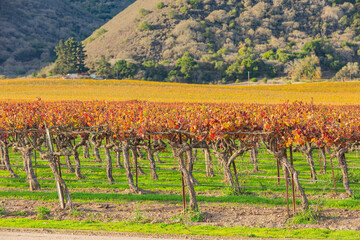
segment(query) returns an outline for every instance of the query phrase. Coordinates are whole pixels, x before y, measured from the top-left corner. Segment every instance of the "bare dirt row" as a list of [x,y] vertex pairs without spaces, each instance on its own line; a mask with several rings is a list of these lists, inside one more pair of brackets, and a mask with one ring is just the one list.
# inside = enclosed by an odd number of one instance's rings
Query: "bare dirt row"
[[[256,227],[279,228],[315,228],[335,230],[360,230],[360,210],[336,209],[322,209],[320,218],[316,224],[289,224],[285,207],[257,207],[249,205],[234,203],[216,203],[200,202],[199,206],[204,215],[204,219],[199,222],[193,222],[185,218],[181,218],[182,204],[178,202],[166,202],[144,201],[133,202],[125,201],[118,203],[106,203],[100,202],[82,203],[76,202],[74,205],[75,211],[65,211],[60,209],[58,202],[49,202],[30,200],[6,199],[0,199],[0,205],[5,207],[7,214],[2,218],[22,218],[37,219],[37,207],[45,207],[50,209],[50,213],[46,219],[63,220],[92,221],[110,222],[127,221],[136,221],[144,223],[172,223],[181,221],[187,224],[231,227],[236,226]],[[19,212],[25,212],[25,216],[21,216]]]

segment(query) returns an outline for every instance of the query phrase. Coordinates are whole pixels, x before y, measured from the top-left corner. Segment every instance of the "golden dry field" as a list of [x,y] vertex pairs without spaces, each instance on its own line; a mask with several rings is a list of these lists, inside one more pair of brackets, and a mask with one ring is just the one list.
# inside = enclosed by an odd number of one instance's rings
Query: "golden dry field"
[[8,79],[4,80],[0,80],[0,101],[29,101],[36,100],[38,96],[43,100],[48,101],[71,100],[114,100],[118,101],[129,100],[143,100],[159,102],[211,102],[222,103],[226,102],[233,103],[280,103],[286,101],[296,101],[296,100],[309,102],[313,98],[314,103],[343,105],[356,104],[360,104],[360,82],[348,82],[342,83],[338,82],[310,83],[283,85],[232,86],[197,85],[166,83],[152,82],[129,80],[82,80],[42,79]]

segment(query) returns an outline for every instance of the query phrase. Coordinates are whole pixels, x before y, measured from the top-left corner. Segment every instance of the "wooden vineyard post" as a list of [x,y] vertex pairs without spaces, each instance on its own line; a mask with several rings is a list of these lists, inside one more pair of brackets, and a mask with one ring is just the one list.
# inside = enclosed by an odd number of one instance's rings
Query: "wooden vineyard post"
[[[289,201],[288,186],[288,170],[286,166],[284,166],[283,169],[284,173],[285,185],[286,192],[285,193],[287,206],[286,208],[287,218],[291,217],[290,216],[289,211]],[[287,148],[285,153],[286,155],[287,158]]]
[[331,167],[332,173],[333,182],[335,191],[336,195],[337,194],[337,190],[335,178],[334,173],[334,169],[332,160],[331,151],[332,150],[329,150],[330,160]]
[[277,163],[277,185],[280,185],[280,163],[278,158],[276,159]]
[[174,162],[174,168],[176,168],[177,167],[176,162],[176,156],[175,151],[176,150],[172,149],[173,158]]
[[[240,188],[241,190],[240,186],[239,181],[237,174],[237,171],[235,162],[235,158],[232,163],[233,167],[234,174],[235,178],[236,185],[234,190],[237,192],[237,190],[240,194]],[[230,149],[230,154],[232,157],[233,153],[233,152],[231,148]],[[228,168],[231,168],[231,164],[230,167]]]
[[3,162],[4,157],[5,153],[3,152],[3,148],[4,147],[0,146],[0,165],[3,165],[1,167],[4,171],[6,169],[5,162]]
[[[182,171],[181,170],[180,168],[181,173],[182,187],[182,192],[183,208],[184,213],[186,209],[186,197],[185,188],[184,175]],[[179,137],[180,144],[182,144],[182,137],[180,132]],[[185,166],[187,165],[185,161]]]
[[[56,182],[58,191],[59,199],[61,207],[61,209],[65,209],[65,205],[63,189],[62,189],[60,184],[57,180]],[[60,160],[60,156],[57,156],[57,160],[59,172],[60,177],[62,177],[61,164]]]
[[62,177],[61,167],[60,156],[57,156],[57,158],[59,173],[60,177]]
[[182,172],[181,172],[182,188],[182,193],[183,207],[183,211],[187,210],[186,209],[186,200],[185,189],[184,176]]
[[[174,167],[176,168],[176,160],[174,156]],[[175,154],[173,154],[174,155],[175,157]],[[174,151],[173,153],[175,153]]]
[[36,153],[37,155],[36,150],[34,150],[34,154],[35,168],[35,176],[37,179],[37,159],[36,155]]
[[[296,200],[295,193],[294,178],[293,174],[291,174],[292,191],[293,205],[293,211],[294,215],[296,211]],[[293,152],[292,143],[289,148],[290,152],[290,158],[291,166],[293,166]]]
[[[59,174],[61,178],[62,177],[61,170],[60,156],[57,156],[57,162],[59,170]],[[59,145],[60,144],[56,143],[56,150],[59,151],[60,149],[59,150]],[[61,189],[62,195],[63,197],[63,193]]]
[[288,187],[288,171],[285,167],[284,176],[285,174],[285,178],[286,194],[287,210],[287,216],[289,219],[290,214],[289,213],[289,202]]
[[136,180],[136,187],[138,187],[138,166],[137,157],[135,157],[135,170],[136,168],[135,174],[136,178],[135,182]]
[[320,147],[318,149],[318,154],[320,169],[320,173],[323,173],[324,172],[323,168],[323,164],[321,160]]
[[[65,209],[64,194],[60,184],[55,177],[56,182],[57,190],[59,198],[60,205],[61,209]],[[47,138],[50,150],[53,155],[53,153],[54,151],[51,139],[49,130],[46,126],[46,122],[45,125],[45,126]],[[59,156],[57,160],[59,167],[59,174],[61,177],[61,170]]]
[[[185,183],[184,178],[184,174],[182,171],[182,180],[183,190],[182,188],[183,194],[183,208],[185,212],[186,209],[186,196]],[[185,158],[185,168],[187,165],[187,158]]]
[[[65,209],[65,205],[63,189],[62,190],[61,185],[57,180],[56,183],[58,192],[59,200],[61,208],[61,209]],[[60,177],[62,177],[61,168],[60,160],[60,156],[57,156],[57,161],[59,172]]]
[[134,158],[134,154],[131,155],[131,161],[130,158],[130,154],[129,157],[129,163],[130,171],[132,171],[133,166],[133,162],[135,162]]
[[240,186],[239,181],[237,174],[237,170],[236,167],[235,160],[231,163],[233,164],[233,168],[235,177],[236,184],[239,186],[239,190],[238,188],[239,192],[241,188]]

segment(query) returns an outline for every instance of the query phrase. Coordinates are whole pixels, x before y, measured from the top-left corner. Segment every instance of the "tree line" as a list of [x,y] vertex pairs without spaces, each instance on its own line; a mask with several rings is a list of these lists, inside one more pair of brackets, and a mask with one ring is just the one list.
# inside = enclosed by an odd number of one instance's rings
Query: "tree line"
[[[193,83],[205,83],[197,81],[199,75],[204,76],[211,74],[218,76],[218,82],[225,83],[245,81],[251,79],[256,81],[258,77],[270,77],[285,76],[294,81],[298,81],[302,79],[312,80],[317,78],[321,78],[323,71],[338,71],[333,80],[348,80],[358,76],[359,72],[359,66],[357,62],[348,62],[345,66],[340,60],[336,53],[332,48],[328,40],[320,38],[315,39],[304,45],[301,52],[293,52],[290,50],[271,50],[260,56],[254,53],[254,44],[249,38],[240,44],[236,60],[230,65],[224,63],[223,59],[227,53],[227,49],[221,49],[211,55],[204,56],[203,61],[198,61],[187,51],[172,65],[167,61],[158,62],[154,60],[145,61],[140,64],[124,60],[119,60],[112,65],[103,54],[90,70],[86,65],[85,62],[87,56],[82,43],[77,41],[73,37],[65,41],[61,40],[55,50],[57,58],[52,74],[86,73],[90,71],[104,78],[129,79],[134,79],[152,81],[180,82]],[[287,64],[285,69],[281,70],[265,62],[272,60],[276,60]]]

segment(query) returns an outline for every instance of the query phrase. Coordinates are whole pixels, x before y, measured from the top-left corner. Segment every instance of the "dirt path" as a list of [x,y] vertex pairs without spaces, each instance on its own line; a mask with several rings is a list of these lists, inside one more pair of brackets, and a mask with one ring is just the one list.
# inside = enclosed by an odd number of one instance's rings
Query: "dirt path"
[[[155,240],[160,238],[145,237],[121,236],[105,236],[85,235],[63,234],[54,233],[56,234],[48,233],[25,232],[4,232],[0,231],[0,236],[1,240],[50,240],[48,239],[55,240]],[[169,239],[163,238],[162,240],[171,240]]]
[[[103,232],[78,231],[58,230],[30,229],[8,229],[4,228],[0,230],[0,239],[3,240],[251,240],[269,240],[271,239],[265,238],[245,238],[223,237],[195,236],[184,236],[154,235],[150,235],[134,233],[125,233]],[[272,240],[279,240],[276,238],[271,238]]]
[[[187,221],[179,216],[183,208],[179,202],[168,202],[140,201],[134,202],[124,201],[120,203],[104,203],[100,202],[84,203],[74,203],[75,211],[60,211],[58,202],[47,202],[31,200],[5,199],[0,199],[0,206],[4,206],[6,214],[1,218],[20,218],[37,219],[37,207],[45,207],[50,209],[50,214],[46,216],[48,219],[61,220],[96,221],[106,222],[119,221],[140,221],[146,223],[171,223],[180,221]],[[248,206],[244,204],[230,203],[212,203],[200,202],[199,207],[203,213],[203,219],[199,222],[188,222],[186,224],[231,227],[235,226],[281,228],[316,228],[336,230],[360,230],[360,210],[336,209],[325,209],[320,212],[320,218],[316,224],[296,224],[288,225],[285,207],[262,207]]]

